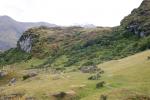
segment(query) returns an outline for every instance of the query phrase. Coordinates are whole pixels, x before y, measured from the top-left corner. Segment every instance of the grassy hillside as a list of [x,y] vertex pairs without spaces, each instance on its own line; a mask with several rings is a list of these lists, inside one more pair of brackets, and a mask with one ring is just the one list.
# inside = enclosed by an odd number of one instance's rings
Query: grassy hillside
[[[115,28],[97,28],[87,29],[79,27],[49,28],[42,27],[40,28],[34,28],[27,31],[24,34],[20,39],[19,41],[25,41],[24,38],[32,37],[32,48],[29,54],[27,53],[21,55],[31,55],[29,58],[34,57],[40,59],[47,59],[41,64],[33,67],[38,68],[46,66],[49,67],[53,67],[61,69],[66,69],[71,66],[76,66],[76,68],[80,67],[81,66],[93,65],[101,63],[107,61],[115,59],[119,59],[136,53],[150,48],[150,36],[139,38],[138,36],[134,35],[119,27]],[[10,64],[11,60],[13,59],[13,63],[18,62],[14,60],[16,59],[20,59],[20,56],[15,53],[18,53],[12,50],[11,50],[1,55],[1,59],[0,60],[1,64]],[[21,57],[22,61],[29,59],[25,57]],[[20,50],[20,46],[18,46],[17,50]],[[17,55],[9,57],[9,54],[13,55]],[[22,53],[24,52],[20,51],[18,51]],[[7,59],[8,60],[3,60],[3,59]]]
[[[49,72],[45,72],[41,71],[39,73],[36,77],[23,81],[21,77],[26,70],[18,69],[17,72],[15,71],[13,72],[16,73],[16,78],[18,76],[19,76],[15,85],[9,86],[5,85],[1,85],[2,90],[1,95],[8,95],[18,93],[23,94],[23,95],[20,100],[25,100],[22,98],[29,97],[34,97],[38,100],[50,100],[48,99],[54,100],[52,94],[57,93],[61,91],[74,91],[76,94],[76,99],[74,100],[99,100],[101,94],[102,95],[107,95],[108,99],[109,100],[149,100],[150,90],[150,81],[149,77],[150,75],[149,73],[150,69],[149,64],[150,66],[150,60],[146,59],[150,56],[150,52],[149,50],[123,59],[117,60],[113,60],[99,65],[99,67],[103,69],[105,73],[104,73],[100,79],[101,80],[88,80],[88,77],[92,75],[93,74],[85,74],[78,71],[66,73],[56,74],[50,74]],[[106,84],[102,88],[98,89],[96,88],[96,84],[101,81],[105,81]],[[15,66],[21,67],[19,66],[23,63],[21,63]],[[26,62],[26,66],[27,64],[32,62]],[[148,98],[149,99],[144,99],[144,98]]]

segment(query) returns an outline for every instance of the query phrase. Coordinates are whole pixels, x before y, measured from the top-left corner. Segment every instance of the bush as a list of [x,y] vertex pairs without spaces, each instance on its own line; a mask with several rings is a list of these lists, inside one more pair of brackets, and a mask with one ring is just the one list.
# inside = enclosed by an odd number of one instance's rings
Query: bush
[[23,80],[25,80],[31,77],[28,75],[24,75],[23,78]]
[[34,77],[38,75],[37,72],[31,72],[23,76],[23,80],[25,80],[29,78]]
[[107,100],[108,96],[107,98],[107,95],[101,95],[100,98],[100,100]]
[[24,61],[26,61],[32,58],[33,57],[29,54],[16,48],[15,49],[11,49],[7,51],[3,52],[5,53],[0,54],[0,63],[1,65],[5,65],[14,63]]
[[147,60],[150,60],[150,56],[149,57],[148,55]]
[[86,62],[81,66],[90,66],[94,65],[94,62],[90,61]]
[[98,74],[93,75],[88,78],[88,80],[99,80],[101,76],[100,73],[96,73]]
[[77,59],[69,59],[68,62],[65,63],[64,67],[68,67],[76,63],[77,61]]
[[103,80],[102,82],[98,82],[96,85],[97,90],[98,88],[102,88],[104,86],[105,82]]

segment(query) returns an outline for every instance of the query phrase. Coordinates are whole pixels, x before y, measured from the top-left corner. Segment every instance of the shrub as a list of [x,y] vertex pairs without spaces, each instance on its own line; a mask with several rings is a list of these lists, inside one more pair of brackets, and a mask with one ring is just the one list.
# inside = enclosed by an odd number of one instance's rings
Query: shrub
[[107,100],[108,96],[107,98],[107,95],[101,95],[100,98],[100,100]]
[[90,61],[86,62],[81,66],[89,66],[94,65],[94,62]]
[[147,60],[150,60],[150,56],[149,57],[148,55]]
[[16,48],[15,49],[11,49],[7,51],[3,52],[5,53],[0,54],[0,63],[1,65],[5,65],[14,63],[24,61],[26,61],[32,58],[33,57],[29,54]]
[[102,82],[98,82],[96,85],[97,90],[98,88],[102,88],[104,86],[105,82],[103,80]]
[[88,80],[99,80],[101,76],[100,73],[96,73],[96,74],[89,77]]
[[25,80],[31,77],[28,75],[24,75],[23,78],[23,80]]

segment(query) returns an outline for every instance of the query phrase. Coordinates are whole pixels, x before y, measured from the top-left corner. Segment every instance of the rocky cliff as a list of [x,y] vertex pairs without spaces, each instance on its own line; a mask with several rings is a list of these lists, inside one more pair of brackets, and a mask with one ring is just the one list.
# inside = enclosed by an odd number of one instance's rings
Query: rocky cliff
[[32,37],[33,39],[32,35],[28,34],[29,35],[23,35],[20,39],[18,43],[19,44],[19,48],[24,51],[28,53],[30,53],[32,48],[32,41],[33,43]]
[[127,30],[130,32],[131,32],[139,36],[140,37],[142,37],[150,35],[150,0],[144,0],[141,4],[139,8],[133,10],[130,15],[124,18],[121,22],[121,26],[122,26]]
[[23,51],[28,52],[26,53],[30,53],[32,49],[33,44],[36,38],[37,39],[38,39],[38,35],[34,34],[35,33],[31,31],[33,30],[31,29],[27,31],[23,33],[23,34],[20,38],[17,43],[17,47]]

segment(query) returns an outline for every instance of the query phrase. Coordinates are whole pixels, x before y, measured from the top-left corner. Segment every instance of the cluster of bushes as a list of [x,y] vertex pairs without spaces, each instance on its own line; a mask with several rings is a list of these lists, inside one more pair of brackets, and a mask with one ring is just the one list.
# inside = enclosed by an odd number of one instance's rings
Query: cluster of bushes
[[90,80],[98,80],[102,77],[100,76],[105,72],[99,68],[94,75],[91,76],[87,79]]
[[0,65],[2,66],[8,64],[10,64],[22,61],[26,61],[30,59],[31,59],[31,55],[27,53],[25,53],[25,52],[20,50],[16,48],[15,49],[11,49],[5,52],[0,54]]
[[[51,55],[54,56],[58,55],[56,56],[58,57],[50,57],[50,59],[48,59],[47,63],[51,63],[55,62],[55,59],[60,56],[65,55],[67,56],[68,61],[67,61],[61,66],[67,67],[72,66],[78,64],[78,65],[83,66],[85,66],[97,64],[104,62],[104,61],[115,60],[131,55],[136,53],[150,48],[150,37],[140,38],[126,31],[122,30],[118,30],[110,33],[106,33],[101,35],[99,35],[94,38],[92,38],[88,40],[76,42],[72,45],[68,46],[69,47],[63,46],[64,45],[68,45],[73,41],[70,41],[70,43],[64,44],[62,46],[60,46],[61,50],[60,48],[55,55]],[[78,38],[83,34],[79,34]],[[66,41],[68,40],[64,40],[64,42]],[[81,65],[80,64],[80,62],[82,62]],[[66,48],[63,48],[64,47]]]

